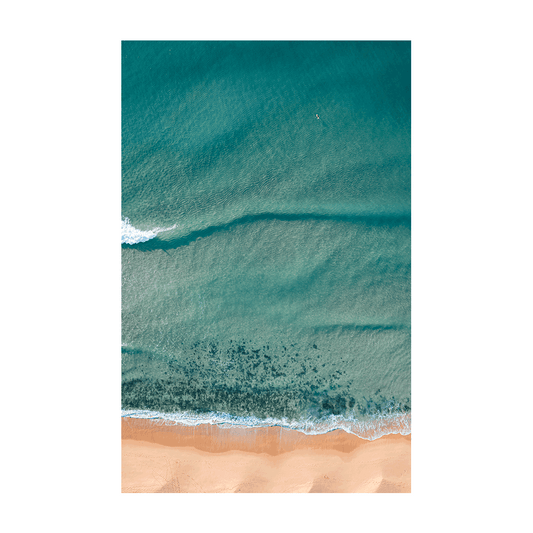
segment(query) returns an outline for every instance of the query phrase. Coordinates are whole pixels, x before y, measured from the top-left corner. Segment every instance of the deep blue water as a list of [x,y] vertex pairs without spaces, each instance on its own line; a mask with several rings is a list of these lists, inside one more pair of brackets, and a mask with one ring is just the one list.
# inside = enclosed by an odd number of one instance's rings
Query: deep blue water
[[410,192],[411,66],[409,42],[124,42],[122,48],[122,406],[125,411],[146,410],[138,416],[161,416],[190,421],[221,419],[259,425],[282,419],[312,432],[343,426],[359,434],[378,422],[401,418],[402,431],[409,432],[410,392]]

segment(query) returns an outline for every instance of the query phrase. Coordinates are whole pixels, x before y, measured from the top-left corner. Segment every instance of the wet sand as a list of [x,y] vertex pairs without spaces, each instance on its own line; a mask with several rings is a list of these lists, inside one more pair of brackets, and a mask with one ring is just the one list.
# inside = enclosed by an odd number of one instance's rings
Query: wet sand
[[277,427],[267,428],[222,428],[208,424],[192,427],[166,424],[161,421],[127,418],[122,418],[122,493],[145,492],[151,493],[180,492],[194,493],[241,492],[279,493],[288,492],[361,492],[366,493],[389,492],[411,493],[411,436],[389,435],[370,442],[340,430],[321,435],[309,435]]

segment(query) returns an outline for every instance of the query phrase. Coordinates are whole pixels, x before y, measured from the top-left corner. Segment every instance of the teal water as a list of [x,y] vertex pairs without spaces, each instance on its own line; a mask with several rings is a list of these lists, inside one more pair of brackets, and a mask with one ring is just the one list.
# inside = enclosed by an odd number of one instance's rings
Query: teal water
[[380,421],[401,420],[401,432],[409,432],[410,387],[410,42],[123,42],[122,57],[122,410],[129,416],[156,416],[195,423],[200,420],[223,420],[246,425],[291,424],[314,433],[340,426],[361,434]]

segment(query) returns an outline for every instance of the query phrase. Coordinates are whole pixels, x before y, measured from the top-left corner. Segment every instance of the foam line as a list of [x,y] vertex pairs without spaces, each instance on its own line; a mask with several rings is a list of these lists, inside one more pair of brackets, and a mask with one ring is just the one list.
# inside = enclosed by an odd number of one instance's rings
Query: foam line
[[121,410],[121,417],[163,420],[170,424],[179,424],[189,426],[195,426],[203,424],[210,424],[225,428],[241,428],[278,427],[295,430],[308,435],[317,435],[340,429],[364,439],[372,441],[388,434],[398,434],[407,435],[411,433],[411,413],[405,413],[376,416],[367,420],[359,420],[355,418],[331,415],[327,418],[319,420],[304,420],[294,421],[286,419],[276,419],[272,418],[260,419],[256,417],[238,417],[223,413],[214,412],[202,414],[195,414],[187,412],[167,413],[145,410]]

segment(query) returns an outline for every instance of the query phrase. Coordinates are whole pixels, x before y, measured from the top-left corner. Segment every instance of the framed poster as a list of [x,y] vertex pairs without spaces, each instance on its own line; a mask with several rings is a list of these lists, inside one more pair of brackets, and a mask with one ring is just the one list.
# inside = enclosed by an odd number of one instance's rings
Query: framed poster
[[429,20],[102,20],[102,498],[103,512],[190,513],[420,513],[430,512],[430,246],[431,136],[430,107],[431,53]]

